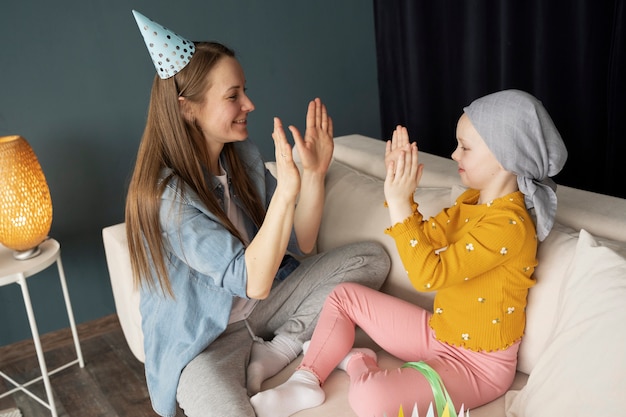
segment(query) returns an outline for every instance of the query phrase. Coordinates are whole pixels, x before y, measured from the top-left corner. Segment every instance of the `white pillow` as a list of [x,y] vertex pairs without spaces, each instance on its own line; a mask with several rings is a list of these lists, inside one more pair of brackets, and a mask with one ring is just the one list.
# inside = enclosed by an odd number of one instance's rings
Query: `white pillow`
[[626,409],[626,356],[623,351],[626,343],[626,260],[610,249],[599,245],[587,231],[581,230],[573,261],[563,282],[559,296],[554,301],[557,305],[558,322],[554,326],[553,336],[531,373],[526,386],[521,391],[512,391],[506,394],[506,413],[507,417],[602,416],[623,415]]
[[578,239],[578,233],[571,229],[556,223],[547,238],[539,243],[537,253],[538,265],[533,275],[537,283],[529,290],[526,311],[526,327],[518,355],[518,370],[529,375],[543,353],[547,342],[551,335],[555,323],[557,306],[556,302],[563,280],[566,275],[569,266],[572,262]]

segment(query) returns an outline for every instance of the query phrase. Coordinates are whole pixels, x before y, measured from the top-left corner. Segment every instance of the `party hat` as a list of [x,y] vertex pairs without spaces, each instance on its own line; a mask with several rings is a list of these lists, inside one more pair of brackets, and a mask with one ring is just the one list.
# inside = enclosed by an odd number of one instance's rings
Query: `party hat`
[[177,73],[187,65],[195,52],[195,46],[192,42],[178,35],[134,10],[132,12],[143,37],[147,48],[151,55],[152,60],[160,78],[165,79],[169,78]]

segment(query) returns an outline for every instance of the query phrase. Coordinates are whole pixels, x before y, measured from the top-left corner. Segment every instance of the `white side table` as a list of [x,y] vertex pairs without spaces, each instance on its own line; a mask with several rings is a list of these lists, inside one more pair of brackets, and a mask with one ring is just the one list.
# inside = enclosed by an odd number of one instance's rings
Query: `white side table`
[[[38,359],[41,371],[41,376],[23,384],[18,383],[0,370],[0,376],[17,387],[0,395],[0,398],[10,395],[17,391],[22,391],[50,410],[53,417],[57,417],[57,412],[51,387],[49,376],[78,363],[82,369],[84,362],[77,332],[63,268],[61,261],[59,243],[53,239],[48,239],[40,245],[41,253],[37,256],[27,260],[16,260],[13,256],[13,252],[0,244],[0,287],[14,283],[20,285]],[[27,285],[27,278],[47,268],[56,262],[57,264],[59,276],[76,351],[76,359],[51,371],[47,369],[44,355]],[[43,379],[47,397],[47,402],[27,389],[27,387]]]

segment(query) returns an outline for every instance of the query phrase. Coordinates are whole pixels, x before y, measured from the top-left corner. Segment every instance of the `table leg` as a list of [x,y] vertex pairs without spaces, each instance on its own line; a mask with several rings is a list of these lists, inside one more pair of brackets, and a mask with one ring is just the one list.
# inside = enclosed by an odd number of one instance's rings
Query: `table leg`
[[83,368],[84,366],[84,362],[82,352],[80,345],[75,322],[73,311],[71,304],[66,282],[64,271],[61,260],[60,253],[56,261],[57,263],[58,271],[64,298],[67,312],[73,337],[76,352],[80,367]]
[[47,406],[49,407],[53,417],[57,417],[57,413],[52,391],[44,355],[36,322],[28,289],[25,276],[21,276],[18,281],[21,288],[24,301],[36,351],[48,400]]

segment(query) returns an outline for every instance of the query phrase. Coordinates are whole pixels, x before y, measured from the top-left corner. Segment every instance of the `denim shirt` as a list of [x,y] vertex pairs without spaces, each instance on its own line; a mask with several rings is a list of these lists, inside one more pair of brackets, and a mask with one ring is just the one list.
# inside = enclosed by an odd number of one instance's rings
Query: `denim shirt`
[[[184,196],[178,191],[179,178],[173,177],[166,186],[161,198],[160,221],[164,241],[166,263],[174,297],[165,295],[159,290],[151,290],[144,285],[140,291],[140,305],[144,341],[146,378],[153,408],[161,416],[174,416],[176,412],[176,391],[180,375],[184,367],[220,335],[227,327],[234,295],[247,299],[246,290],[247,275],[243,244],[222,225],[213,213],[200,203],[199,197],[183,184]],[[252,179],[255,187],[266,208],[275,190],[276,180],[265,167],[258,149],[249,141],[235,143],[236,149]],[[281,279],[295,268],[293,261],[282,265],[275,279]],[[251,240],[259,230],[246,215],[245,226]],[[300,254],[293,229],[287,250]],[[224,193],[217,179],[211,176],[211,182],[218,198]],[[232,200],[241,208],[241,203],[231,188]],[[172,172],[165,169],[164,176]]]

